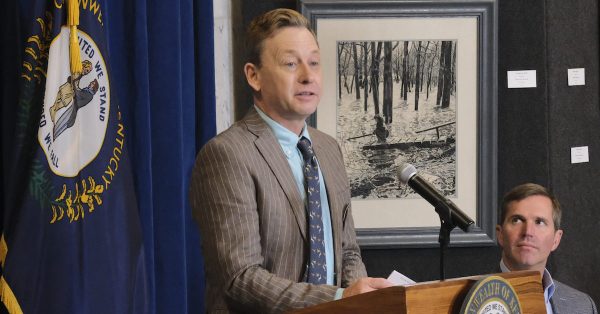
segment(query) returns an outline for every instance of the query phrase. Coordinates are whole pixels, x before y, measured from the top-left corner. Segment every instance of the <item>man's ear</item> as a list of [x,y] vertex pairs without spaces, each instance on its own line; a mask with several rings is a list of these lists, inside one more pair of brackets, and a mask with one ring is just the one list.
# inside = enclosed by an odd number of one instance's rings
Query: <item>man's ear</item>
[[553,243],[552,250],[550,251],[552,251],[556,250],[560,243],[562,236],[563,232],[564,231],[560,229],[555,231]]
[[497,243],[498,243],[501,248],[503,244],[503,242],[502,225],[496,225],[496,227]]
[[246,63],[244,66],[244,72],[248,83],[254,91],[255,92],[260,92],[261,88],[259,70],[257,66],[255,64],[251,63]]

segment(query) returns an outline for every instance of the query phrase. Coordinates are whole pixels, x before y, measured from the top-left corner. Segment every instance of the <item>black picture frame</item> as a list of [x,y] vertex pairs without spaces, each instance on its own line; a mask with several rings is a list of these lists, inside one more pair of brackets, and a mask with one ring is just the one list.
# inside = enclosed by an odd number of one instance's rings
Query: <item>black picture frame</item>
[[[476,209],[476,224],[471,233],[465,233],[457,228],[452,231],[450,246],[488,246],[496,244],[495,229],[497,218],[497,39],[497,1],[491,0],[456,1],[452,0],[378,0],[374,1],[362,0],[297,0],[298,9],[310,22],[318,37],[320,22],[330,19],[399,19],[426,18],[428,23],[436,23],[436,19],[469,18],[476,19],[477,60],[476,65],[476,123],[477,133],[475,149],[476,155],[475,177]],[[437,247],[439,227],[403,227],[401,228],[357,228],[357,238],[362,248],[400,248]],[[318,112],[309,118],[308,123],[318,128],[317,121]]]

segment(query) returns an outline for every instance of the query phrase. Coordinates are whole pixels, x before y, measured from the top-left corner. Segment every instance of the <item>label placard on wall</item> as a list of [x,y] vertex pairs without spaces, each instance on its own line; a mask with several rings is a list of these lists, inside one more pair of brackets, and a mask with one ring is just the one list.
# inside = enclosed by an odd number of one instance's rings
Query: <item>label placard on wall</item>
[[571,150],[571,162],[572,164],[579,163],[589,162],[588,146],[583,146],[579,147],[572,147]]
[[568,69],[568,86],[578,86],[585,85],[585,68],[575,68],[571,69]]
[[521,70],[519,71],[507,71],[508,88],[533,88],[537,87],[536,74],[536,70]]

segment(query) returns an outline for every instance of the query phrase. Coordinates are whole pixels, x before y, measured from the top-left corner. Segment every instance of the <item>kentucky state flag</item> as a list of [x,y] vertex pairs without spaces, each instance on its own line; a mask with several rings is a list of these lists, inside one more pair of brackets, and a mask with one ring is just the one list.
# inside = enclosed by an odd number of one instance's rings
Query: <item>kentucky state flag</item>
[[[16,131],[9,190],[5,198],[2,237],[0,241],[0,260],[2,267],[0,282],[1,300],[10,313],[148,313],[146,275],[141,230],[126,145],[128,137],[115,96],[118,83],[110,80],[102,8],[97,0],[74,0],[74,7],[79,13],[79,26],[67,27],[68,0],[32,0],[20,2],[23,43],[19,98]],[[79,73],[71,71],[70,35],[75,35],[72,49],[79,49],[81,67]]]

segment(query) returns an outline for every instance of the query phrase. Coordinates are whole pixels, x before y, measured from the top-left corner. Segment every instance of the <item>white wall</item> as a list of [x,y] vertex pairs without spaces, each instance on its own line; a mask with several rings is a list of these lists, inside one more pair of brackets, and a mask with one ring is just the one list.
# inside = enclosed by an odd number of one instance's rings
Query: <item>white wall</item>
[[214,43],[215,75],[216,119],[217,134],[228,128],[234,122],[234,105],[233,82],[233,67],[232,34],[232,15],[231,0],[226,0],[222,1],[213,1],[214,29]]

